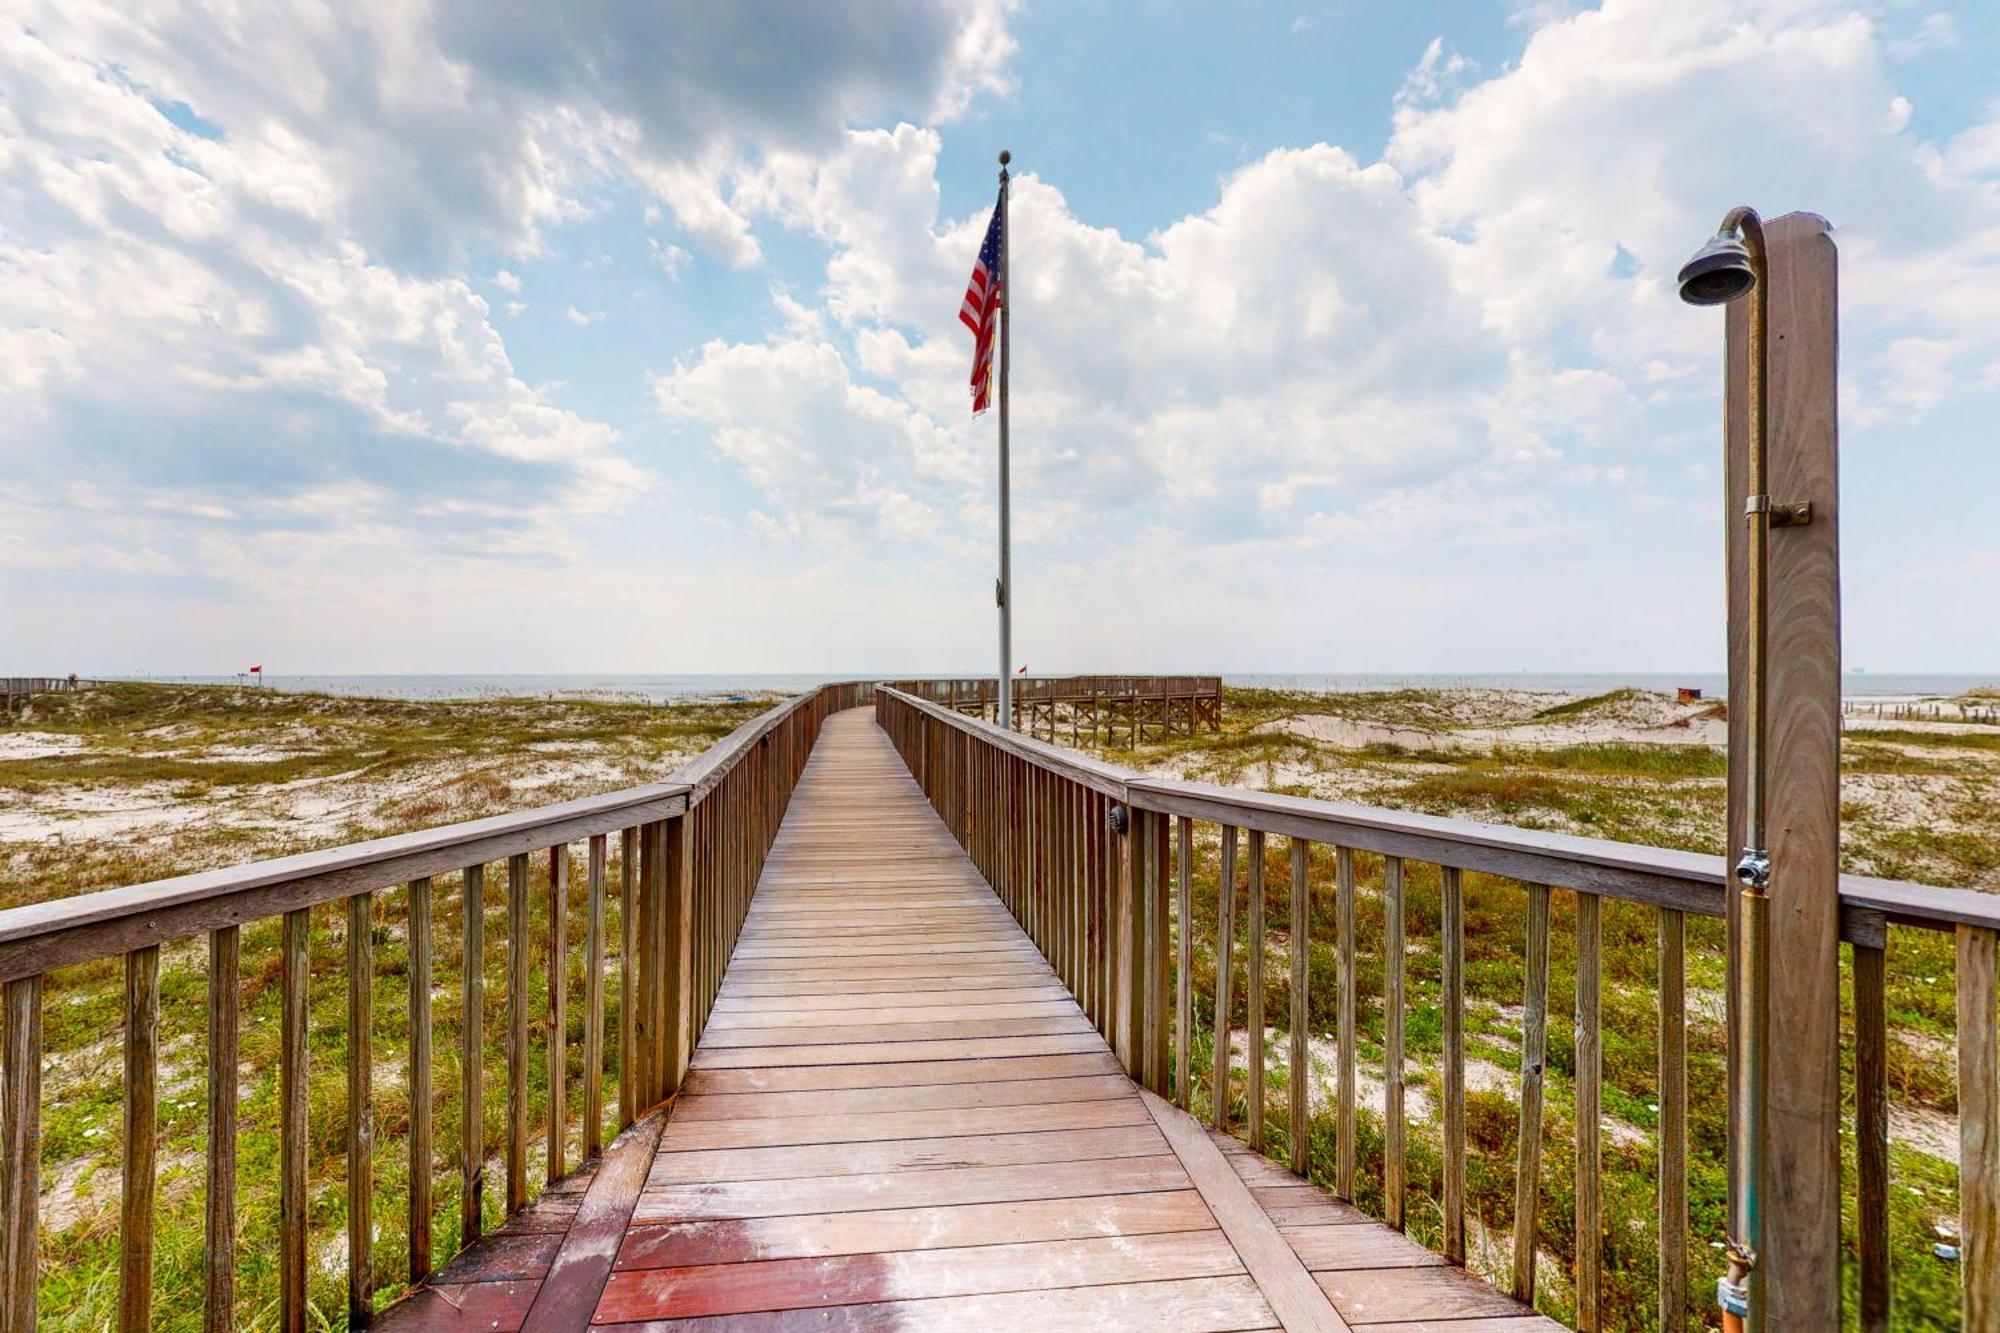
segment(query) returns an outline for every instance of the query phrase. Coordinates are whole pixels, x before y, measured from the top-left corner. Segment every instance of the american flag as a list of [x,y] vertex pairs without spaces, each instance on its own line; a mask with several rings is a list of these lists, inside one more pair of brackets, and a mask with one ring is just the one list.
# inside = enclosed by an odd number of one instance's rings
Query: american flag
[[996,316],[1002,304],[1001,275],[1003,265],[1004,237],[1002,205],[997,202],[963,300],[959,318],[975,336],[975,354],[970,380],[973,415],[978,415],[989,407],[993,365]]

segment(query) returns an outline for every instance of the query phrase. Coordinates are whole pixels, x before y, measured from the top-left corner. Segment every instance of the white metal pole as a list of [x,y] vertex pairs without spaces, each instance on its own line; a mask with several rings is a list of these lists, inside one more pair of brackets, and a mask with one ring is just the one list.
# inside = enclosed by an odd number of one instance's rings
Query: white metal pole
[[1010,313],[1014,298],[1008,278],[1011,257],[1008,217],[1010,151],[1002,150],[999,155],[1001,238],[998,279],[1001,293],[999,340],[998,394],[999,410],[999,576],[997,586],[999,617],[999,673],[997,699],[998,726],[1009,729],[1013,727],[1011,628],[1011,564],[1008,389],[1011,360],[1009,344]]

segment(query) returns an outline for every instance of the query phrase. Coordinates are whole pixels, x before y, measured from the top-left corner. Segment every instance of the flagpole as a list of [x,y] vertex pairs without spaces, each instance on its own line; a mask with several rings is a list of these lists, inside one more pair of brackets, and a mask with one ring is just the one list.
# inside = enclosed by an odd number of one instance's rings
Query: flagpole
[[1010,151],[1002,149],[999,155],[1001,238],[998,281],[1001,298],[1000,307],[998,392],[999,448],[999,576],[996,590],[999,612],[999,663],[997,705],[997,724],[1005,730],[1013,727],[1011,628],[1011,546],[1010,521],[1009,414],[1008,390],[1011,359],[1009,344],[1010,312],[1013,296],[1009,282],[1010,255],[1008,216]]

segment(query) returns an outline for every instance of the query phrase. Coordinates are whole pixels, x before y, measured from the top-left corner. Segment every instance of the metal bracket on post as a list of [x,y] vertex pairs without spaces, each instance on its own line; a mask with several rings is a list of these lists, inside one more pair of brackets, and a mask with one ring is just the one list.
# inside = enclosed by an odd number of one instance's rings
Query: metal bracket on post
[[1745,511],[1746,517],[1754,517],[1760,513],[1768,514],[1768,525],[1773,528],[1807,527],[1812,522],[1812,502],[1808,501],[1777,503],[1772,501],[1768,495],[1759,494],[1748,496]]

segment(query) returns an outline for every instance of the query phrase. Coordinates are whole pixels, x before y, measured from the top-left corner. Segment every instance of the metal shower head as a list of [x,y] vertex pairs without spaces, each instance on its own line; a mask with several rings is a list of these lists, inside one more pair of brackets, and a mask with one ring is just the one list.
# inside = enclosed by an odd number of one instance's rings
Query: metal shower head
[[1677,279],[1680,298],[1690,304],[1700,306],[1724,304],[1750,292],[1756,285],[1756,274],[1747,249],[1741,238],[1730,230],[1716,233],[1680,270]]

